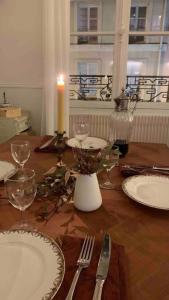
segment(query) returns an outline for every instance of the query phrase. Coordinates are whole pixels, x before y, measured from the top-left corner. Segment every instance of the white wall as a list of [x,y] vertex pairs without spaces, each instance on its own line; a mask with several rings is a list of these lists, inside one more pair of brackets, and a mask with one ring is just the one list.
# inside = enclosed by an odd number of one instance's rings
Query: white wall
[[42,86],[43,74],[42,70],[43,66],[42,43],[42,10],[43,0],[0,0],[0,71],[0,102],[2,102],[2,94],[4,90],[11,103],[19,105],[23,108],[26,108],[31,111],[33,128],[38,133],[40,133],[41,104],[42,102]]

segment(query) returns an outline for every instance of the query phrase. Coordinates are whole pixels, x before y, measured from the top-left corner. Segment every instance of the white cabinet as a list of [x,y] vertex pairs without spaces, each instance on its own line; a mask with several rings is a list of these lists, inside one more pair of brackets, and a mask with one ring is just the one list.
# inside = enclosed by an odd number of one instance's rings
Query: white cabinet
[[22,111],[22,115],[20,117],[12,118],[0,117],[0,143],[2,143],[6,141],[16,135],[30,128],[31,126],[31,117],[29,112],[27,111]]

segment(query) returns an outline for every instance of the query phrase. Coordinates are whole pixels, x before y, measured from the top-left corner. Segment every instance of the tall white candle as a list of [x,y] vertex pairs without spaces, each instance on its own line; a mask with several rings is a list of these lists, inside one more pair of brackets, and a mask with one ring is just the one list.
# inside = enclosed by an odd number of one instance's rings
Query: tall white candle
[[64,82],[63,75],[59,75],[59,76],[57,80],[57,122],[56,127],[58,132],[61,133],[65,130],[64,123]]

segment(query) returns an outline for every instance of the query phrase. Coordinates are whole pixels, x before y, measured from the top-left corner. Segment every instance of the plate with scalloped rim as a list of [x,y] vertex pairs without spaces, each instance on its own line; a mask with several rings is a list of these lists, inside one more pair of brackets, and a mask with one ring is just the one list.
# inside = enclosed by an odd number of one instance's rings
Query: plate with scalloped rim
[[21,230],[0,231],[0,299],[16,300],[20,299],[25,300],[29,299],[34,300],[48,300],[53,298],[61,286],[65,271],[65,263],[63,254],[57,243],[52,239],[39,232],[33,231],[33,232]]
[[16,169],[15,165],[9,162],[4,160],[5,161],[0,161],[0,181],[4,180],[7,177],[9,177],[15,174],[16,170]]
[[107,141],[103,139],[95,137],[88,137],[82,142],[82,146],[80,146],[78,140],[77,142],[76,138],[72,138],[68,140],[66,141],[68,142],[66,142],[68,146],[73,147],[71,148],[78,147],[76,148],[81,147],[83,149],[89,150],[90,149],[97,150],[105,148],[107,145]]
[[137,175],[129,177],[128,178],[124,180],[122,184],[122,188],[125,194],[135,201],[147,206],[159,209],[168,210],[169,210],[169,177],[163,175],[159,176],[155,175]]

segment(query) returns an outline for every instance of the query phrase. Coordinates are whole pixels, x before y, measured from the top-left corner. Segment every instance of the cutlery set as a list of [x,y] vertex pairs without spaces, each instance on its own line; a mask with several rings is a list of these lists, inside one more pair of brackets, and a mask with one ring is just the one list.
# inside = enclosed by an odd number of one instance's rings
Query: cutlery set
[[[102,291],[103,285],[106,279],[108,272],[111,253],[111,240],[110,235],[106,233],[103,239],[103,243],[101,251],[97,269],[96,274],[96,283],[93,298],[93,300],[101,300]],[[78,268],[75,274],[71,285],[67,296],[65,300],[69,300],[73,299],[73,296],[76,285],[77,282],[80,274],[83,268],[87,268],[89,266],[91,259],[93,251],[95,239],[96,238],[92,237],[86,236],[83,243],[79,257],[77,261]]]
[[165,175],[169,175],[169,167],[152,166],[144,165],[126,164],[124,164],[120,166],[122,174],[127,176],[141,174],[151,173],[155,173]]

